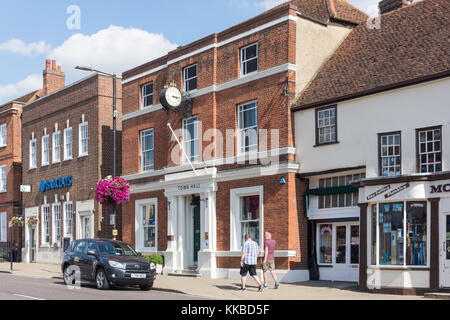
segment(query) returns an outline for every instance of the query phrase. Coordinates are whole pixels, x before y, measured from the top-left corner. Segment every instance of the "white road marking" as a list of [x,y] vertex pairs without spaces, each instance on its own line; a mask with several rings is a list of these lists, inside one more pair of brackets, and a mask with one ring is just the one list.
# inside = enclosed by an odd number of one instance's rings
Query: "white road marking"
[[13,295],[25,298],[36,300],[47,300],[45,299],[39,298],[25,295],[17,294],[13,294]]

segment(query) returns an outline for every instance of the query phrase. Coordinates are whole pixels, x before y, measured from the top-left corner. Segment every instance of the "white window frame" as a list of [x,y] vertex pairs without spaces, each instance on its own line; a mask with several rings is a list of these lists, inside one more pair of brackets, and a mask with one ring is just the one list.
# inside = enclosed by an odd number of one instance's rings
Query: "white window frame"
[[[183,87],[185,92],[193,92],[197,90],[198,86],[198,66],[197,64],[193,64],[193,65],[188,66],[183,69]],[[192,89],[188,89],[189,85],[188,85],[190,80],[194,80],[192,79],[197,79],[197,83],[196,88]],[[196,72],[195,76],[190,78],[188,77],[188,73],[189,69],[193,68],[194,67],[196,68]]]
[[[72,127],[67,127],[69,128],[64,129],[64,161],[73,159],[73,131]],[[68,137],[68,133],[70,130],[71,139],[70,144],[67,141]],[[69,156],[68,149],[68,145],[70,145],[70,155]]]
[[[379,152],[380,158],[380,175],[384,177],[388,177],[397,176],[401,175],[402,171],[402,165],[401,167],[402,162],[401,145],[401,132],[396,133],[380,134],[380,148]],[[383,148],[386,148],[386,155],[383,155]],[[392,148],[393,155],[389,153],[389,148]],[[393,164],[390,163],[390,159],[394,159],[395,163]],[[394,171],[393,175],[390,174],[390,169],[393,169]],[[399,159],[399,163],[400,164],[396,165],[397,159]],[[398,148],[398,155],[395,151],[396,148]],[[384,175],[385,170],[387,170],[387,175]],[[387,165],[382,164],[386,161]],[[383,140],[385,140],[385,144],[384,145]],[[397,141],[397,136],[398,138],[398,144]]]
[[[158,244],[158,198],[149,198],[135,201],[135,228],[136,246],[136,250],[140,252],[157,252]],[[148,205],[155,205],[155,247],[145,247],[142,245],[144,241],[144,227],[142,222],[143,220],[142,207]]]
[[[37,167],[37,139],[31,139],[29,143],[29,156],[30,158],[29,169],[36,169]],[[34,148],[33,150],[32,146],[34,142]],[[33,151],[34,149],[34,153]]]
[[[238,119],[238,155],[243,155],[249,153],[257,153],[259,148],[259,144],[258,123],[258,101],[254,100],[238,105],[237,113]],[[247,127],[245,128],[241,128],[242,116],[245,111],[242,109],[246,106],[251,104],[255,104],[255,108],[256,126]],[[256,145],[252,145],[253,149],[246,152],[245,140],[246,132],[253,129],[256,129]],[[250,150],[250,145],[249,148]]]
[[[89,129],[88,122],[84,122],[79,124],[79,157],[81,157],[88,156],[89,152]],[[84,140],[83,140],[82,135],[82,131],[85,126],[87,129],[87,138]],[[86,142],[86,152],[83,152],[83,141],[87,141]]]
[[[44,246],[49,246],[51,242],[49,242],[51,237],[50,232],[51,234],[50,225],[50,206],[51,205],[47,204],[41,206],[41,245]],[[48,235],[49,241],[45,241],[45,240],[47,236],[46,232],[48,229]],[[46,212],[44,212],[48,210],[48,216],[46,220],[45,218]],[[46,227],[45,223],[46,224],[47,222],[48,226]]]
[[5,212],[1,212],[0,215],[0,242],[4,242],[3,243],[7,242],[7,232],[8,228],[7,217],[7,213]]
[[[59,163],[61,160],[61,132],[59,131],[57,131],[52,134],[52,163]],[[59,141],[60,142],[56,143],[56,137],[59,136]]]
[[[198,116],[193,116],[193,117],[185,119],[183,119],[183,131],[182,129],[183,137],[183,146],[185,150],[187,156],[189,156],[191,162],[199,162],[200,156],[199,158],[200,150],[200,141],[199,137],[200,129],[200,123],[198,119]],[[187,125],[188,121],[192,121],[190,120],[195,120],[194,123],[196,127],[196,134],[197,136],[195,138],[189,137],[191,139],[188,139],[188,134]],[[198,153],[196,155],[192,156],[192,151],[190,147],[192,141],[193,141],[198,144],[197,145],[197,149]],[[185,156],[183,156],[183,163],[187,163],[189,161],[187,161]]]
[[[317,140],[319,145],[337,142],[337,106],[330,106],[332,107],[322,109],[317,111],[317,133],[318,135]],[[325,115],[328,111],[329,115],[327,118]],[[323,135],[323,140],[321,140],[321,135]],[[334,116],[331,116],[331,113],[334,113]],[[323,134],[320,130],[324,130]],[[334,123],[331,122],[334,118]],[[321,114],[324,116],[321,118]],[[332,138],[334,134],[334,140]],[[322,125],[321,123],[322,120]]]
[[242,244],[241,223],[240,217],[241,209],[241,199],[242,197],[259,195],[260,201],[259,224],[259,233],[260,244],[258,242],[260,254],[264,251],[263,245],[264,241],[264,188],[261,184],[261,186],[248,187],[244,188],[231,189],[230,192],[230,247],[231,251],[241,251],[243,243]]
[[[62,212],[61,203],[53,203],[52,206],[52,244],[57,243],[59,247],[60,245],[61,247],[61,242],[63,237],[62,234],[61,230],[62,224]],[[56,208],[59,208],[59,234],[60,238],[58,242],[57,236],[58,232],[57,225],[57,219],[56,219],[58,215],[56,214],[57,212]]]
[[0,193],[4,193],[7,192],[7,165],[4,165],[0,166]]
[[[418,159],[419,163],[418,165],[419,173],[434,173],[443,171],[443,163],[442,159],[443,155],[442,148],[442,131],[443,133],[442,127],[438,128],[420,129],[419,128],[417,136],[418,142],[417,140],[418,150]],[[428,162],[422,163],[422,156],[427,156],[433,154],[435,158],[439,152],[441,156],[441,161],[432,162]],[[421,144],[426,144],[426,151],[421,153]],[[439,131],[440,135],[440,139],[435,139],[435,131]],[[428,143],[432,143],[433,147],[433,151],[428,150]],[[425,134],[425,139],[423,143],[420,139],[421,133]],[[435,143],[439,142],[439,146],[440,150],[436,151],[435,148]],[[428,132],[432,132],[432,140],[428,140]],[[427,171],[422,171],[422,165],[427,165]],[[429,171],[428,168],[431,164],[434,168],[434,171]],[[439,163],[442,169],[439,171],[435,168]]]
[[[257,73],[259,69],[258,67],[259,51],[259,47],[258,43],[253,43],[240,49],[240,76],[243,77],[252,74]],[[253,46],[256,46],[256,57],[248,59],[244,59],[244,54],[246,49],[247,49]],[[257,61],[257,67],[256,71],[249,72],[245,72],[247,63],[256,59]]]
[[[147,108],[153,105],[154,95],[154,82],[150,82],[141,86],[141,98],[142,102],[141,105],[143,109],[146,108]],[[152,93],[150,94],[144,95],[144,88],[151,85],[152,85]],[[145,105],[145,98],[151,96],[152,98],[152,103],[148,105]]]
[[[41,143],[42,141],[42,145],[41,147],[42,151],[41,162],[41,166],[48,166],[50,163],[50,137],[47,133],[47,135],[42,136]],[[46,140],[48,141],[47,148],[46,150],[46,145],[44,141],[45,140]],[[48,154],[48,158],[49,159],[45,160],[45,155]]]
[[[73,202],[69,201],[68,202],[64,202],[63,207],[63,222],[64,220],[63,227],[63,237],[66,238],[70,238],[72,241],[74,230],[73,231],[74,226],[74,221],[73,216],[74,218]],[[67,231],[68,221],[72,221],[71,222],[71,232],[69,233],[65,232]],[[71,209],[70,214],[71,217],[70,220],[68,219],[69,213],[68,211],[67,211],[69,204]]]
[[[153,171],[154,169],[154,164],[155,154],[154,152],[155,148],[154,129],[152,128],[153,129],[142,130],[140,133],[140,168],[141,172],[146,172]],[[152,133],[153,143],[153,149],[143,150],[143,144],[144,146],[143,139],[144,133],[147,133],[145,132],[150,132]],[[145,169],[144,166],[144,152],[153,152],[153,165],[150,167],[152,168]]]
[[7,123],[0,125],[0,148],[2,147],[6,147],[7,145]]

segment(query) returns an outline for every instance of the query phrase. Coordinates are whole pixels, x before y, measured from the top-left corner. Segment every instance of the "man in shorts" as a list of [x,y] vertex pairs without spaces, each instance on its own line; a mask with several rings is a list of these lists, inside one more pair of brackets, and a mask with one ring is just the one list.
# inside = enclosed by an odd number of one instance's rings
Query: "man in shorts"
[[275,272],[275,262],[274,255],[275,251],[276,241],[272,239],[272,237],[271,233],[267,232],[265,232],[264,253],[264,258],[262,266],[264,279],[264,288],[268,288],[268,276],[267,272],[269,271],[271,274],[275,282],[275,289],[279,289],[279,284],[276,276],[274,270]]
[[240,261],[241,268],[240,270],[242,286],[240,290],[245,292],[246,288],[246,278],[248,271],[250,274],[257,283],[259,287],[257,292],[261,292],[263,289],[263,285],[260,281],[257,275],[256,269],[258,253],[258,244],[252,240],[249,234],[245,234],[245,242],[242,249],[241,262]]

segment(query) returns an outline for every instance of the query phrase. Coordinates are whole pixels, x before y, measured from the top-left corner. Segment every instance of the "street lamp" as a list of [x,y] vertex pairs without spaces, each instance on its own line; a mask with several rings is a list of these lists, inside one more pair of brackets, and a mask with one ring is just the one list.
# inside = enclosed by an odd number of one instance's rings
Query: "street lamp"
[[[117,177],[116,176],[116,121],[117,117],[116,98],[116,81],[117,77],[115,73],[112,74],[93,69],[92,67],[86,66],[76,66],[75,69],[83,71],[94,72],[114,77],[113,78],[113,178]],[[114,226],[114,230],[116,230],[116,204],[113,205]],[[113,239],[116,240],[116,236],[113,236]]]

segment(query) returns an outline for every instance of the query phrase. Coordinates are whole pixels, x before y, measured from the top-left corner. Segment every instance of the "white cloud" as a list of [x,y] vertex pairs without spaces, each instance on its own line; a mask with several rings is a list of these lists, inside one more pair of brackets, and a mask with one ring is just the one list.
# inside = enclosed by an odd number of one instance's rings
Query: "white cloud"
[[22,80],[16,83],[4,85],[0,85],[0,104],[6,103],[6,102],[19,97],[32,91],[42,88],[42,76],[38,74],[33,74]]
[[259,7],[261,7],[265,9],[263,10],[268,10],[278,5],[288,1],[289,0],[265,0],[263,1],[257,2],[255,5]]
[[29,56],[36,54],[42,54],[47,53],[51,50],[51,46],[44,41],[35,42],[31,43],[26,43],[22,40],[14,38],[6,42],[0,43],[0,51],[7,51],[12,53],[16,53],[24,55]]
[[54,48],[50,54],[50,58],[57,60],[57,64],[61,66],[68,76],[69,80],[74,80],[74,76],[78,77],[87,76],[86,72],[77,71],[73,68],[78,65],[89,66],[99,70],[120,75],[123,72],[144,63],[161,56],[172,50],[177,48],[177,45],[169,41],[161,34],[150,33],[141,29],[133,28],[125,28],[111,25],[107,29],[103,29],[92,35],[76,34],[67,39],[61,46]]

